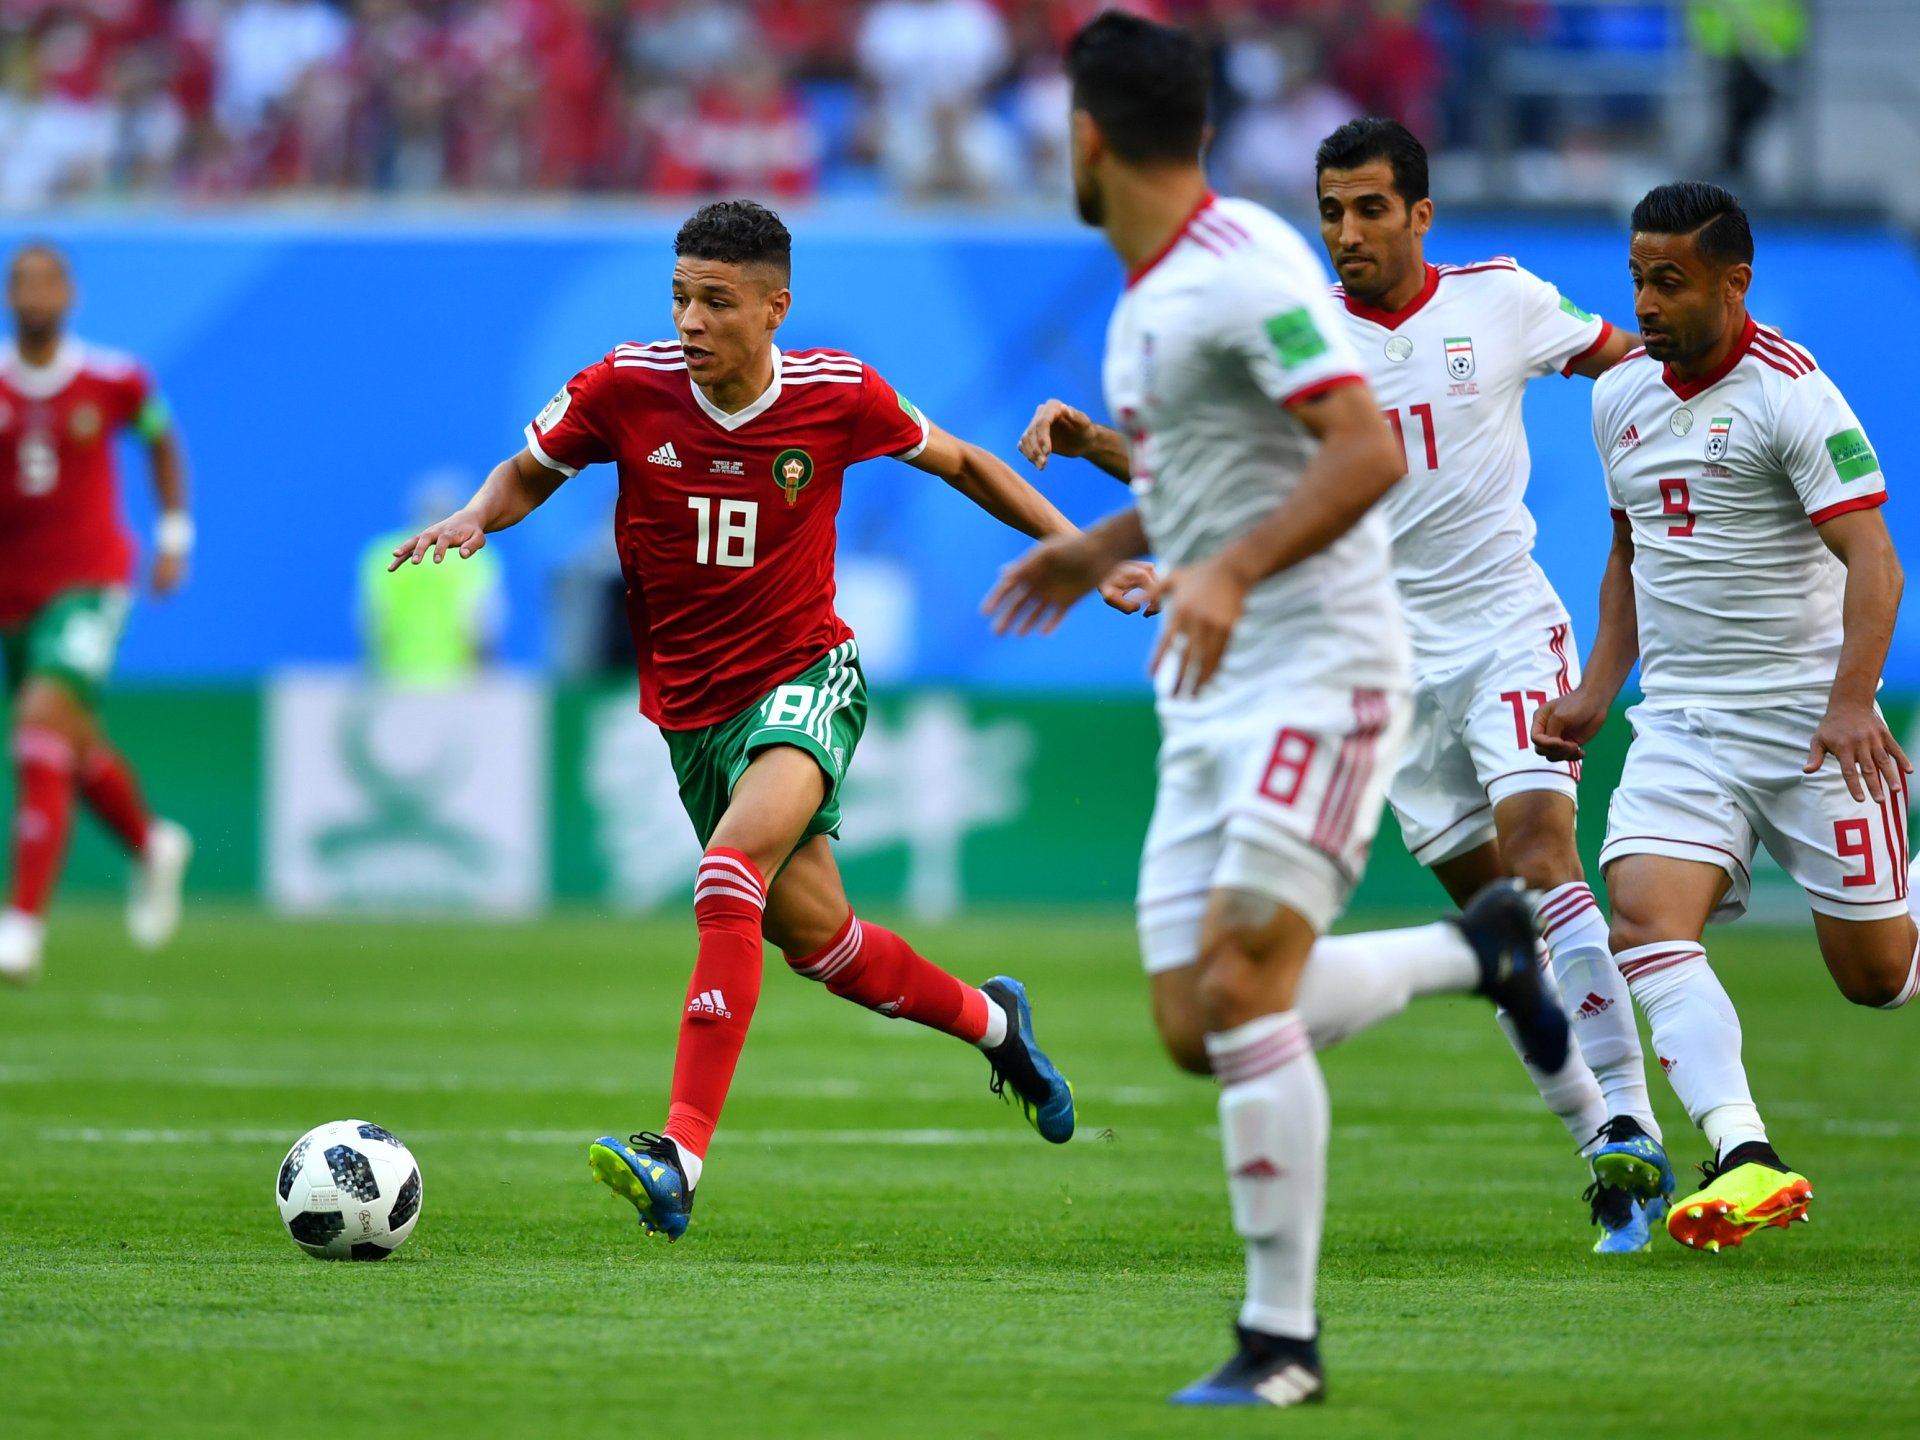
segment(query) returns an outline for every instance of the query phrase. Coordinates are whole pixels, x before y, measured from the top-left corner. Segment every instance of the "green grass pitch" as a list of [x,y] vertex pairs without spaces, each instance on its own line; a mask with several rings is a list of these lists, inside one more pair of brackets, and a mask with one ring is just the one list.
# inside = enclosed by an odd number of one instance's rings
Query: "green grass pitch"
[[[970,979],[1011,970],[1033,987],[1040,1035],[1077,1083],[1082,1137],[1052,1150],[988,1094],[984,1060],[954,1042],[855,1010],[770,963],[762,1004],[688,1239],[672,1247],[640,1236],[631,1209],[588,1181],[586,1141],[659,1122],[692,924],[571,916],[528,927],[284,923],[241,911],[194,913],[176,951],[154,961],[130,953],[110,912],[73,908],[58,915],[42,986],[0,996],[0,1431],[7,1436],[527,1436],[599,1433],[693,1437],[1564,1436],[1920,1435],[1920,1265],[1912,1242],[1920,1158],[1913,1019],[1847,1007],[1802,933],[1742,928],[1713,937],[1713,953],[1746,1021],[1748,1065],[1782,1151],[1815,1181],[1814,1222],[1711,1258],[1660,1240],[1650,1256],[1592,1257],[1579,1167],[1478,1001],[1429,1001],[1326,1057],[1336,1125],[1321,1303],[1332,1399],[1314,1413],[1172,1412],[1163,1397],[1222,1358],[1240,1279],[1206,1085],[1173,1073],[1150,1035],[1130,927],[1123,915],[1002,917],[907,933]],[[425,1172],[424,1215],[408,1247],[382,1266],[316,1263],[284,1238],[269,1191],[283,1149],[310,1125],[351,1115],[386,1124],[412,1143]],[[1682,1169],[1705,1151],[1656,1076],[1664,1124]]]

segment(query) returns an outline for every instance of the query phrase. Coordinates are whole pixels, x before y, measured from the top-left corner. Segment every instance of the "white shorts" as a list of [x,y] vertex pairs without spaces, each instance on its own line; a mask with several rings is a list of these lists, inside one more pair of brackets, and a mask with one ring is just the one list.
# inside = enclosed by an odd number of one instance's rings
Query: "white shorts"
[[1533,751],[1530,732],[1534,713],[1549,698],[1567,694],[1579,681],[1580,669],[1570,624],[1563,612],[1536,613],[1496,637],[1485,649],[1458,668],[1415,685],[1413,722],[1407,750],[1387,792],[1411,854],[1428,867],[1468,852],[1495,838],[1493,807],[1510,794],[1548,789],[1576,797],[1579,765],[1550,762]]
[[1907,786],[1904,779],[1884,802],[1854,800],[1832,756],[1815,775],[1802,774],[1809,744],[1823,713],[1819,707],[1793,706],[1733,710],[1692,708],[1653,709],[1643,703],[1627,712],[1634,731],[1621,782],[1613,795],[1600,865],[1640,853],[1718,864],[1732,883],[1712,919],[1731,920],[1743,913],[1749,900],[1751,863],[1757,842],[1804,888],[1813,911],[1844,920],[1871,921],[1907,914]]
[[1380,818],[1387,780],[1405,742],[1411,706],[1405,692],[1370,690],[1275,692],[1225,714],[1198,720],[1171,719],[1164,712],[1155,809],[1144,846],[1137,906],[1143,960],[1150,974],[1195,964],[1209,894],[1218,888],[1250,892],[1300,913],[1319,932],[1327,928],[1343,909],[1362,873]]

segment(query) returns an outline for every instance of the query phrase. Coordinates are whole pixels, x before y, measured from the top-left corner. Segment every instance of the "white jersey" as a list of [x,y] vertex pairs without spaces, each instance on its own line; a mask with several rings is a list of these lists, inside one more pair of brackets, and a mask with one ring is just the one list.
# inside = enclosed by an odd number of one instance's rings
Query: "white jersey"
[[[1294,492],[1319,443],[1285,407],[1335,385],[1362,382],[1361,365],[1349,346],[1320,260],[1293,228],[1254,202],[1207,198],[1159,256],[1134,273],[1110,320],[1103,376],[1108,409],[1129,440],[1134,491],[1152,548],[1163,566],[1177,568],[1209,557],[1272,512]],[[1217,677],[1195,705],[1227,705],[1241,687],[1294,683],[1404,690],[1411,682],[1410,654],[1391,581],[1387,527],[1377,509],[1323,550],[1253,586]]]
[[1593,399],[1594,432],[1614,513],[1631,520],[1643,690],[1650,705],[1725,708],[1824,702],[1836,672],[1842,641],[1843,567],[1813,528],[1838,515],[1884,503],[1886,488],[1875,453],[1843,396],[1804,350],[1749,319],[1744,334],[1718,372],[1687,384],[1639,350],[1598,380]]
[[1476,264],[1428,266],[1425,287],[1399,312],[1378,311],[1334,289],[1345,308],[1346,331],[1405,453],[1409,473],[1382,502],[1393,534],[1393,566],[1415,652],[1422,665],[1477,649],[1511,617],[1543,607],[1559,611],[1559,603],[1531,554],[1537,527],[1523,502],[1531,468],[1521,406],[1527,382],[1553,371],[1570,374],[1572,365],[1605,343],[1612,329],[1506,256]]

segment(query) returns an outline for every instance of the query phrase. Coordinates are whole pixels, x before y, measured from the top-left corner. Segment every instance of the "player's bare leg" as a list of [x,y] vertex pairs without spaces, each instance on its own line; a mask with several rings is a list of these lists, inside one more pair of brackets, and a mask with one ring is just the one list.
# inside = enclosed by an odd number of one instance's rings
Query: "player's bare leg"
[[823,983],[831,993],[888,1017],[909,1020],[963,1040],[985,1051],[993,1068],[995,1093],[1010,1086],[1036,1130],[1056,1144],[1071,1138],[1074,1116],[1071,1089],[1033,1039],[1031,1013],[1020,981],[998,976],[976,989],[917,954],[901,936],[853,915],[827,836],[817,835],[797,849],[770,891],[764,926],[765,937],[780,947],[794,973]]
[[1911,915],[1872,921],[1849,921],[1814,911],[1813,920],[1823,959],[1842,994],[1855,1004],[1883,1009],[1900,1009],[1920,994],[1920,931]]
[[16,790],[13,838],[12,890],[7,910],[0,914],[0,978],[19,984],[30,984],[40,973],[46,911],[58,881],[71,828],[76,762],[94,735],[94,720],[84,705],[60,682],[31,675],[22,685],[15,701],[11,748],[15,770]]
[[1741,1027],[1729,997],[1708,963],[1699,937],[1731,884],[1727,872],[1717,865],[1653,854],[1627,854],[1607,867],[1615,958],[1649,1024],[1655,1051],[1674,1091],[1715,1151],[1700,1192],[1676,1202],[1668,1217],[1668,1233],[1685,1245],[1714,1251],[1740,1243],[1756,1229],[1804,1218],[1812,1187],[1774,1151],[1755,1103],[1741,1058]]

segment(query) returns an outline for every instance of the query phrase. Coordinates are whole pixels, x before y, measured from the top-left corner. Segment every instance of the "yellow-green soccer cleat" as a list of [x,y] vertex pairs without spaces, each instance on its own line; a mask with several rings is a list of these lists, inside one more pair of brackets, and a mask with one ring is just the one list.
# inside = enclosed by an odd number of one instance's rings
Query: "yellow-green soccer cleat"
[[1666,1220],[1669,1235],[1682,1245],[1711,1252],[1740,1245],[1748,1235],[1767,1227],[1786,1228],[1797,1220],[1806,1222],[1813,1191],[1807,1178],[1786,1168],[1768,1146],[1744,1145],[1729,1154],[1723,1162],[1700,1166],[1706,1178],[1699,1192],[1673,1205]]

